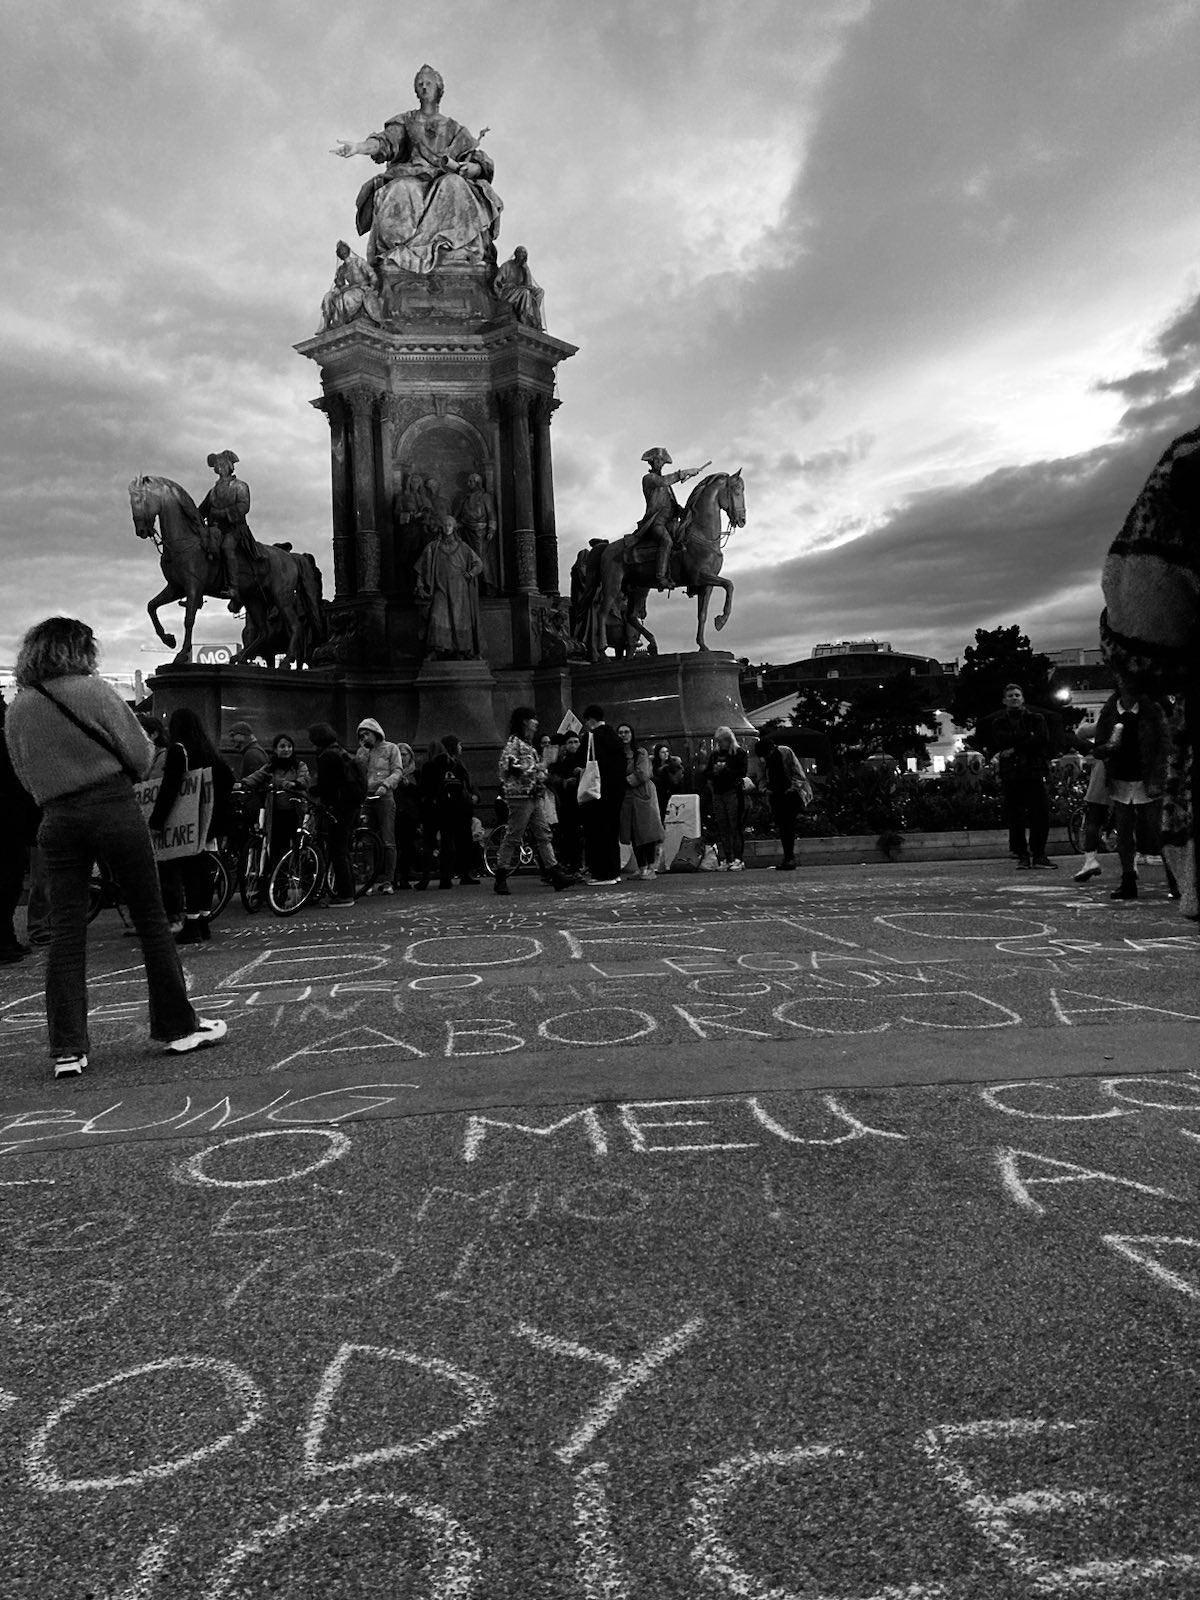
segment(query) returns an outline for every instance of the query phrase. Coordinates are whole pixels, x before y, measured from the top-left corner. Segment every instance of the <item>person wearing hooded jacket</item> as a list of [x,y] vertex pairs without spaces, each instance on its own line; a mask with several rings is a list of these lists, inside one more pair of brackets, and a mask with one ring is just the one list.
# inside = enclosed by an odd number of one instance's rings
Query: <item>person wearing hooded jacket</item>
[[[363,770],[366,782],[366,795],[373,823],[383,843],[383,860],[376,882],[368,888],[367,893],[392,894],[397,878],[397,792],[406,776],[412,781],[415,763],[411,747],[387,740],[380,722],[372,718],[363,718],[357,726],[358,747],[354,759]],[[405,850],[405,871],[401,874],[406,888],[409,850]]]

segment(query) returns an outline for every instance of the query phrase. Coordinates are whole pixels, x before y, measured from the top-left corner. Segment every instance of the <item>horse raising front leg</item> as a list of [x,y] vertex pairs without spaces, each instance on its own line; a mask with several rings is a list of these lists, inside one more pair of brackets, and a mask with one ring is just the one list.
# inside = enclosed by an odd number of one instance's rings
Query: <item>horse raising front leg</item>
[[163,644],[169,649],[176,649],[176,640],[174,635],[165,631],[158,617],[158,609],[165,604],[182,598],[182,590],[172,584],[168,584],[147,604],[147,611],[156,633]]

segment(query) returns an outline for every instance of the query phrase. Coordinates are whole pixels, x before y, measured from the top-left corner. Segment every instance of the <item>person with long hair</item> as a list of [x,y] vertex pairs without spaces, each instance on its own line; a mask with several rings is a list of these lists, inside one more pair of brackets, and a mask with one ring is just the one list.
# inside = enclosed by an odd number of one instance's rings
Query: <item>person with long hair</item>
[[195,711],[181,706],[172,712],[168,722],[166,756],[158,793],[148,821],[151,832],[161,831],[180,793],[187,771],[210,767],[213,781],[213,808],[208,832],[195,855],[181,858],[172,864],[183,891],[184,922],[175,939],[183,946],[206,942],[211,938],[209,914],[212,896],[210,852],[216,848],[216,839],[228,831],[232,806],[233,771],[219,754]]
[[46,975],[46,1006],[55,1077],[78,1075],[87,1067],[89,1050],[86,957],[89,881],[96,854],[103,856],[119,882],[140,940],[146,969],[151,1036],[175,1054],[218,1043],[227,1032],[225,1021],[199,1018],[188,999],[184,975],[163,904],[149,830],[131,787],[150,769],[153,749],[130,708],[97,673],[98,647],[92,628],[75,618],[51,617],[28,630],[16,662],[17,697],[8,712],[5,735],[16,776],[44,809],[38,838],[47,865],[51,929]]
[[632,847],[637,870],[635,875],[649,882],[656,877],[654,863],[658,847],[665,836],[656,792],[653,784],[649,752],[638,744],[631,725],[623,722],[618,725],[617,734],[625,751],[626,763],[626,776],[620,816],[620,843]]
[[745,781],[748,776],[748,759],[746,750],[739,745],[733,732],[728,726],[719,726],[715,732],[713,746],[706,763],[705,778],[710,792],[714,824],[717,834],[721,870],[741,871],[744,866]]
[[528,828],[545,875],[556,891],[570,887],[575,880],[559,866],[554,851],[544,799],[547,775],[541,754],[535,743],[539,721],[533,708],[519,705],[511,714],[508,737],[499,760],[499,777],[508,811],[505,835],[499,850],[494,885],[495,894],[510,895],[507,880],[518,858],[521,842]]
[[293,846],[300,823],[300,817],[311,782],[311,776],[307,765],[297,752],[294,739],[286,733],[279,733],[272,738],[270,755],[266,763],[241,781],[241,789],[248,794],[269,793],[271,811],[270,824],[270,866],[274,865]]

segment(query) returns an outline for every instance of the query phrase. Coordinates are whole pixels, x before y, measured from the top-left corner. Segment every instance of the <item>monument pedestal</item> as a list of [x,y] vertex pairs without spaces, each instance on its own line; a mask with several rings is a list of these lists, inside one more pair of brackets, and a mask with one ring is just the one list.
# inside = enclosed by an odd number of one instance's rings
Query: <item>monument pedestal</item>
[[493,700],[496,681],[488,664],[483,661],[436,660],[424,662],[413,685],[418,701],[417,724],[409,741],[420,759],[429,744],[452,732],[459,738],[467,755],[482,749],[489,759],[497,745],[498,719]]
[[737,661],[730,651],[643,655],[594,663],[575,662],[546,674],[545,690],[559,698],[559,708],[552,724],[549,714],[542,719],[544,728],[556,726],[568,705],[578,716],[591,701],[601,705],[611,726],[624,719],[632,725],[640,743],[669,742],[676,753],[695,755],[702,741],[712,739],[716,726],[727,725],[739,736],[756,733],[743,709],[740,696]]

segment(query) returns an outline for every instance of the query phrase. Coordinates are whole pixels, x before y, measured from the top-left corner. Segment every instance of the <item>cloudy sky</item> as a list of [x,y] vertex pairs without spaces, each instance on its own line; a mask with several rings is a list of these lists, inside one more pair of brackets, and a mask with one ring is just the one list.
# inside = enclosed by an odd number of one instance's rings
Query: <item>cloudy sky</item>
[[[756,660],[794,660],[822,640],[871,635],[941,658],[959,655],[977,627],[1018,622],[1040,648],[1095,643],[1100,558],[1151,465],[1173,436],[1200,421],[1199,0],[464,0],[412,10],[375,0],[105,0],[8,0],[0,71],[2,316],[0,664],[31,622],[55,609],[81,613],[102,633],[110,671],[155,666],[143,605],[160,584],[153,552],[134,539],[125,485],[136,471],[164,474],[203,494],[209,450],[234,447],[254,496],[254,531],[313,551],[330,574],[328,425],[307,403],[320,390],[317,370],[291,347],[312,333],[368,162],[341,163],[327,152],[337,138],[359,139],[412,103],[411,77],[428,60],[446,77],[445,111],[487,135],[504,208],[501,255],[523,242],[546,293],[549,330],[581,348],[561,369],[555,464],[563,571],[589,535],[624,533],[640,512],[641,451],[662,443],[677,462],[744,468],[749,525],[726,546],[726,570],[738,584],[733,622],[718,642]],[[665,649],[690,647],[693,608],[679,597],[653,603],[649,620]],[[197,639],[228,639],[229,623],[210,605]]]

